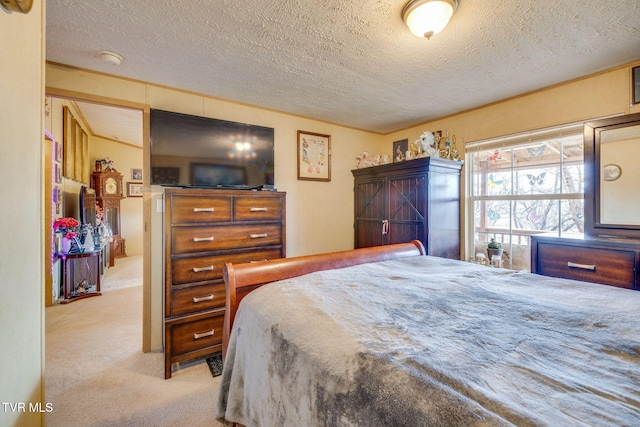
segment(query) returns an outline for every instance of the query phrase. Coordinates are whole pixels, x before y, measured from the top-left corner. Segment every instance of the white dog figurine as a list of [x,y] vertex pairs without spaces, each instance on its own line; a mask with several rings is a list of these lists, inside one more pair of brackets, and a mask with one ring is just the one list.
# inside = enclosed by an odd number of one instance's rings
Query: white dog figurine
[[433,133],[425,131],[416,142],[420,144],[422,153],[421,152],[421,157],[439,157],[437,149],[435,147],[435,142]]

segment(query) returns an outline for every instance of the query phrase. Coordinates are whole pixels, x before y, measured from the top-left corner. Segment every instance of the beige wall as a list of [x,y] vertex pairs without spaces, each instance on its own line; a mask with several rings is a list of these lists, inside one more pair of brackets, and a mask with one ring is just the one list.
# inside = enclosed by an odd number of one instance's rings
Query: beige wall
[[[461,151],[464,143],[487,138],[615,114],[634,112],[630,104],[630,66],[622,67],[543,90],[385,135],[365,132],[318,121],[134,81],[48,64],[46,71],[47,87],[119,99],[142,104],[155,108],[260,125],[274,128],[276,161],[275,180],[278,190],[287,192],[287,256],[295,256],[353,248],[353,179],[350,171],[355,167],[355,157],[365,149],[372,154],[391,154],[392,142],[403,139],[416,140],[424,130],[441,130],[455,134]],[[296,167],[296,130],[303,130],[331,135],[332,153],[332,182],[298,181]],[[148,192],[152,238],[150,253],[154,265],[161,265],[162,257],[161,213],[157,208],[157,201],[161,199],[161,187]],[[152,273],[152,349],[161,348],[162,270],[156,267]]]
[[[612,70],[444,118],[385,135],[364,132],[326,123],[147,84],[53,65],[47,65],[47,86],[101,96],[109,96],[149,105],[154,108],[274,127],[276,140],[276,185],[280,191],[287,191],[287,255],[292,256],[352,248],[353,242],[353,225],[352,176],[350,172],[355,166],[355,156],[366,149],[372,154],[390,153],[393,141],[404,139],[415,141],[424,130],[440,130],[455,134],[461,151],[463,143],[609,115],[640,111],[640,106],[630,106],[630,69],[633,64]],[[297,129],[332,135],[332,181],[328,183],[297,181],[295,140]]]
[[[355,155],[366,148],[371,152],[391,152],[391,141],[406,138],[415,139],[425,130],[447,130],[469,141],[540,127],[621,112],[640,112],[640,106],[630,106],[629,83],[629,66],[623,68],[517,99],[435,121],[383,136],[353,130],[320,122],[172,91],[143,84],[52,66],[47,66],[47,85],[85,93],[149,104],[157,108],[212,115],[218,118],[250,122],[276,128],[277,169],[276,177],[278,188],[288,193],[288,255],[294,255],[349,248],[352,244],[352,182],[350,173]],[[4,102],[0,102],[0,144],[4,153],[0,158],[0,170],[4,184],[0,189],[0,198],[11,203],[1,203],[3,240],[12,244],[0,245],[0,340],[2,347],[0,356],[0,402],[20,403],[44,402],[42,381],[44,366],[43,256],[40,249],[44,243],[42,217],[43,180],[42,139],[43,125],[44,2],[36,2],[28,15],[9,13],[0,8],[1,57],[9,60],[0,61],[0,76],[11,76],[0,80],[0,93]],[[295,133],[297,129],[331,134],[333,151],[333,179],[331,183],[297,182],[295,170]],[[0,409],[0,424],[10,426],[36,426],[43,424],[43,414],[35,412],[6,410]]]
[[[91,128],[84,122],[82,114],[77,110],[75,103],[67,99],[56,97],[47,97],[48,113],[45,117],[45,128],[59,142],[63,142],[63,106],[69,107],[76,120],[89,136],[89,164],[92,172],[94,168],[95,160],[109,158],[114,161],[114,166],[123,176],[123,194],[126,194],[127,182],[131,181],[131,168],[142,169],[143,165],[143,149],[127,142],[108,139],[93,135]],[[126,241],[126,247],[127,255],[143,255],[143,198],[126,198],[121,201],[121,232]],[[60,186],[64,192],[78,194],[81,185],[89,186],[90,182],[83,183],[63,177],[63,182]],[[59,216],[74,215],[63,208]]]
[[[288,256],[294,256],[341,250],[353,248],[353,180],[350,170],[355,167],[355,157],[378,140],[380,135],[356,130],[318,121],[225,101],[157,86],[49,64],[46,70],[46,81],[47,87],[63,91],[88,94],[94,97],[103,97],[147,105],[153,108],[271,127],[275,129],[275,183],[278,190],[287,193],[286,210],[287,234],[286,247]],[[162,234],[161,223],[162,213],[157,211],[157,203],[161,198],[161,187],[148,188],[146,199],[150,208],[149,224],[151,231],[150,255],[153,267],[151,274],[151,349],[160,350],[162,345]],[[302,130],[331,135],[332,161],[331,182],[297,181],[297,149],[296,142],[298,130]]]
[[[292,256],[352,248],[353,244],[353,190],[350,170],[355,167],[355,157],[380,137],[379,135],[263,109],[256,108],[157,86],[54,65],[48,63],[46,77],[47,87],[145,104],[155,108],[271,127],[275,128],[275,153],[276,157],[275,182],[278,190],[287,192],[287,255]],[[332,153],[332,182],[298,181],[296,167],[296,140],[297,130],[303,130],[331,135]]]
[[640,106],[631,107],[631,68],[639,62],[598,74],[493,104],[440,119],[428,122],[400,131],[388,135],[388,140],[393,141],[407,138],[411,141],[417,139],[422,132],[442,130],[456,135],[458,143],[467,143],[479,140],[517,133],[617,114],[639,112]]
[[0,172],[3,184],[0,188],[0,207],[2,238],[0,252],[0,402],[25,405],[24,410],[12,410],[5,405],[0,406],[0,426],[37,426],[43,423],[43,413],[30,411],[29,405],[44,401],[43,373],[44,369],[44,313],[43,198],[43,166],[44,48],[43,39],[44,17],[43,2],[35,2],[29,15],[7,12],[0,7],[0,77],[0,145],[2,152],[0,156]]
[[[639,61],[634,63],[535,92],[429,122],[387,135],[384,144],[378,149],[391,153],[391,142],[407,138],[413,142],[425,131],[443,131],[456,136],[460,153],[464,156],[464,144],[480,140],[572,123],[618,114],[626,114],[640,112],[640,104],[631,105],[631,67],[640,65]],[[466,234],[462,234],[462,259],[466,259],[474,254],[472,233]],[[463,185],[462,191],[463,221],[469,229],[473,227],[473,214],[466,211],[464,200],[466,192]]]

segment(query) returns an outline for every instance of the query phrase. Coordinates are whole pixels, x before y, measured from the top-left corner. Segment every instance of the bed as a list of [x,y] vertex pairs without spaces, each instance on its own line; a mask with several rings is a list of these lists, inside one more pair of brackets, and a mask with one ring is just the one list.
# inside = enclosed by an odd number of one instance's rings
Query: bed
[[640,425],[640,292],[427,256],[419,242],[412,243],[239,265],[226,265],[227,303],[223,341],[224,365],[216,407],[216,417],[221,423],[251,426],[403,426],[590,425]]

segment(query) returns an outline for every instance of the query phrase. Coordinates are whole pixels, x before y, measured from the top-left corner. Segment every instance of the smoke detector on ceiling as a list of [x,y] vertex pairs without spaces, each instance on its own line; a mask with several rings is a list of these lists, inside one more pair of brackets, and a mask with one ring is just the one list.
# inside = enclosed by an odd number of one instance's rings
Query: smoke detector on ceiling
[[123,57],[120,55],[116,53],[111,51],[104,50],[99,52],[99,55],[101,59],[113,65],[119,65],[123,62]]

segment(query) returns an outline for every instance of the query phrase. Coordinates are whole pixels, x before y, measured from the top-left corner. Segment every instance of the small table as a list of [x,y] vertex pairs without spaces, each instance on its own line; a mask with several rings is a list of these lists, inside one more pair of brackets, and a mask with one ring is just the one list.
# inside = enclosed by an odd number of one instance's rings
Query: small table
[[101,295],[100,289],[101,269],[101,254],[103,246],[92,251],[65,253],[56,253],[56,257],[62,260],[62,264],[64,285],[64,299],[60,300],[60,304],[64,304],[90,297]]

